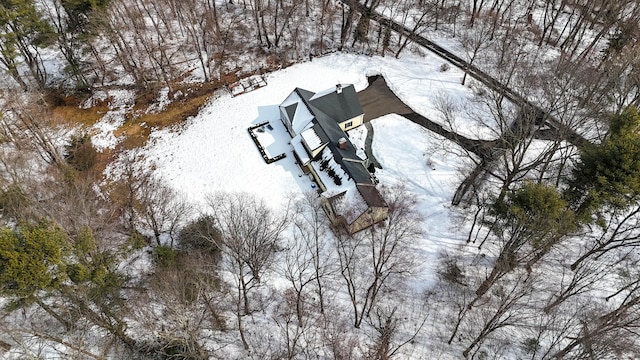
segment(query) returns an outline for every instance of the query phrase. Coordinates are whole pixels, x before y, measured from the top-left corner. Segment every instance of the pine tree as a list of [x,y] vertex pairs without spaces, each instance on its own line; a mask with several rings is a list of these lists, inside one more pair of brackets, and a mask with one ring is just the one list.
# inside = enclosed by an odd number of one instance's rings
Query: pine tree
[[0,230],[0,294],[10,297],[21,302],[35,296],[42,290],[50,290],[54,288],[65,279],[65,262],[68,255],[68,243],[66,235],[60,228],[48,222],[43,221],[35,225],[22,224],[15,229],[5,227]]
[[640,198],[640,115],[635,107],[630,107],[618,115],[612,116],[609,130],[601,144],[587,146],[581,151],[580,160],[573,172],[573,176],[569,183],[567,197],[572,203],[583,220],[590,221],[602,211],[606,209],[624,209]]
[[7,67],[9,73],[23,88],[27,89],[27,83],[22,77],[18,69],[18,56],[22,57],[38,87],[45,88],[48,76],[40,54],[40,49],[46,47],[52,43],[55,35],[53,29],[42,17],[32,2],[27,0],[8,0],[0,2],[0,62]]

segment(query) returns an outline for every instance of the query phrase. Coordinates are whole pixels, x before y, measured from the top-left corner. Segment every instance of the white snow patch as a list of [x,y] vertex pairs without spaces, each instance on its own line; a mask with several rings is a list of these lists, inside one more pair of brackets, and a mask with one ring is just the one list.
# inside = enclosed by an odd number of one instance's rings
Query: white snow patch
[[314,150],[318,148],[322,145],[322,142],[320,138],[315,131],[313,127],[310,127],[302,132],[301,135],[309,147],[310,149]]
[[98,100],[103,101],[108,100],[107,106],[109,110],[92,128],[93,135],[92,140],[95,147],[99,150],[114,148],[119,141],[115,136],[114,132],[123,125],[126,120],[126,115],[131,112],[134,104],[135,92],[132,90],[120,89],[116,90],[97,91],[94,96],[86,101],[83,107],[89,107]]

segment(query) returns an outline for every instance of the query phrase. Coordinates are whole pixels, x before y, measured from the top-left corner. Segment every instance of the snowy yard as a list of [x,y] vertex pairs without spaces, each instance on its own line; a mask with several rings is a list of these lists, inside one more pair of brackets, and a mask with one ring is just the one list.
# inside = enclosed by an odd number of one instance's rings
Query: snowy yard
[[640,1],[419,2],[270,2],[121,0],[99,1],[4,1],[4,39],[0,70],[3,140],[0,151],[4,176],[0,192],[3,239],[0,243],[0,359],[138,358],[243,359],[640,359],[640,290],[638,157],[631,156],[640,146],[640,87],[638,80]]
[[[462,73],[453,69],[446,72],[439,71],[440,60],[434,57],[420,58],[410,57],[399,59],[338,54],[316,59],[310,62],[293,66],[268,76],[269,85],[237,97],[224,93],[216,95],[205,108],[180,131],[165,130],[154,132],[148,151],[149,156],[156,164],[158,173],[171,185],[198,203],[205,195],[218,191],[241,191],[257,194],[275,207],[284,205],[291,195],[299,194],[311,188],[311,182],[302,175],[291,156],[270,165],[265,164],[247,132],[250,126],[267,121],[275,128],[260,134],[260,139],[270,157],[291,150],[288,144],[289,139],[280,121],[277,107],[296,86],[317,92],[339,83],[353,83],[358,91],[367,87],[367,75],[382,74],[399,97],[423,115],[430,103],[443,94],[459,102],[467,101],[474,96],[470,89],[459,84]],[[375,149],[384,146],[384,141],[405,137],[395,132],[407,126],[389,127],[373,122],[376,131],[374,152],[394,164],[396,159],[412,159],[419,163],[412,166],[423,166],[425,159],[418,161],[425,151],[417,144],[404,140],[405,147],[382,152]],[[438,170],[438,178],[446,177],[450,183],[456,183],[455,164],[451,162],[446,169]],[[469,127],[471,133],[480,133],[473,121],[461,115],[461,128]],[[450,185],[443,194],[440,189],[427,189],[442,196],[439,204],[448,203],[452,190]],[[456,159],[433,159],[443,164]],[[399,173],[396,178],[416,174],[410,173]],[[405,145],[416,146],[415,152]]]
[[[469,88],[459,85],[461,73],[454,70],[440,72],[438,58],[418,58],[394,59],[340,54],[317,59],[268,75],[269,86],[235,97],[225,94],[216,95],[206,107],[179,132],[166,130],[154,132],[147,156],[155,162],[157,171],[168,183],[195,203],[202,204],[205,197],[218,191],[252,193],[262,198],[276,209],[285,205],[289,199],[312,189],[314,185],[296,165],[289,142],[290,138],[280,120],[277,106],[296,86],[318,92],[339,83],[354,83],[358,91],[367,86],[367,76],[383,73],[391,88],[406,102],[419,111],[443,94],[462,102],[473,96]],[[461,179],[458,170],[465,166],[464,160],[447,151],[458,146],[397,115],[388,115],[371,121],[374,128],[373,152],[384,168],[375,172],[384,187],[401,184],[414,195],[424,220],[423,225],[426,236],[422,242],[415,244],[415,249],[426,266],[423,273],[416,281],[416,287],[423,288],[432,280],[434,259],[441,247],[460,242],[461,235],[452,227],[449,206],[452,196]],[[287,152],[287,157],[272,164],[265,163],[248,133],[247,128],[267,121],[274,129],[255,132],[269,157]],[[364,139],[367,131],[361,126],[351,137]],[[471,120],[466,119],[469,128],[476,126]]]

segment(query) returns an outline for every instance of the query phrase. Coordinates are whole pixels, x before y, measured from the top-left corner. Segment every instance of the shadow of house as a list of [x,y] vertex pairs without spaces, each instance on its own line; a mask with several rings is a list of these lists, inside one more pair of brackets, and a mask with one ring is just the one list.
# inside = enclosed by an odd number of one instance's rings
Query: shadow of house
[[350,233],[354,233],[386,219],[388,211],[388,206],[376,187],[377,182],[368,170],[369,162],[363,150],[355,148],[348,138],[347,131],[363,124],[364,114],[353,85],[338,85],[317,94],[297,87],[280,106],[280,117],[290,136],[294,155],[303,172],[310,175],[320,187],[323,207],[333,225],[341,225]]

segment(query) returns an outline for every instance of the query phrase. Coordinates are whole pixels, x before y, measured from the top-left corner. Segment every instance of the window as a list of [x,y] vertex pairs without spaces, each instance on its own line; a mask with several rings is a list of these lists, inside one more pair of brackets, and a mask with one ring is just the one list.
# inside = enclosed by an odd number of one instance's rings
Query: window
[[345,129],[350,127],[354,124],[353,123],[352,121],[347,121],[349,122],[346,122],[344,126],[345,128]]

